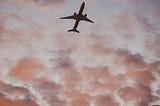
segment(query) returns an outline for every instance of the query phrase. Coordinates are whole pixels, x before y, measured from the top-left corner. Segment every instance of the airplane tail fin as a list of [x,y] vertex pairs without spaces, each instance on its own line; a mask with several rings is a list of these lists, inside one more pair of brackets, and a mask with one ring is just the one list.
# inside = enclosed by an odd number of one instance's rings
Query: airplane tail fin
[[75,32],[79,33],[79,31],[75,29],[70,29],[72,30],[68,30],[68,32]]

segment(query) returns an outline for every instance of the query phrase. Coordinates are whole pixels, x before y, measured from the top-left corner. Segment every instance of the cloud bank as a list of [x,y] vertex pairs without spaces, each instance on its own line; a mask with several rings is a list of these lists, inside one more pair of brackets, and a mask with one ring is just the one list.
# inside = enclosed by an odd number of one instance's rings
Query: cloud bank
[[[159,31],[159,2],[146,0],[134,1],[119,0],[109,1],[111,7],[105,8],[113,12],[112,14],[108,13],[108,18],[104,19],[104,23],[96,22],[93,26],[83,23],[80,24],[81,33],[79,35],[65,32],[64,27],[65,23],[56,18],[67,8],[58,5],[66,4],[72,1],[56,0],[19,0],[7,1],[2,0],[0,15],[0,67],[0,105],[5,106],[76,106],[141,106],[160,105],[160,57],[159,40],[160,42]],[[89,1],[95,8],[103,7],[102,1]],[[55,8],[56,7],[59,13],[55,11],[51,12],[51,9]],[[114,5],[118,5],[117,9],[113,9]],[[101,14],[96,11],[92,13],[101,15]],[[97,20],[101,19],[97,17]]]

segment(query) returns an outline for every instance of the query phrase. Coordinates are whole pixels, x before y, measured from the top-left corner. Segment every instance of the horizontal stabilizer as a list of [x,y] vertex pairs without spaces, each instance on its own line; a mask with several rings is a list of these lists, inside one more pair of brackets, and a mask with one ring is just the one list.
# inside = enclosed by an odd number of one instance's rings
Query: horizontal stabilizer
[[72,30],[68,30],[68,32],[75,32],[79,33],[79,31],[74,29],[70,29]]

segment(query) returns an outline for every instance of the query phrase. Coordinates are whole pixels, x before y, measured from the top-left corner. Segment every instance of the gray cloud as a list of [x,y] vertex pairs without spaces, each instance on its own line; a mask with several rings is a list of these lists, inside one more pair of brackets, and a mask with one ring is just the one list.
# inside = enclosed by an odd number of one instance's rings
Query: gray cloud
[[58,3],[63,3],[66,1],[64,0],[16,0],[14,1],[20,5],[29,4],[31,5],[32,3],[36,5],[37,6],[49,6],[56,5]]
[[119,104],[115,101],[113,97],[109,95],[99,95],[95,97],[95,106],[118,106]]
[[137,103],[134,105],[138,106],[141,106],[150,105],[148,104],[152,102],[154,97],[153,97],[151,88],[147,86],[139,85],[141,86],[134,87],[136,88],[128,87],[120,89],[119,93],[121,97],[125,102],[130,102],[128,101],[135,102]]
[[37,102],[35,102],[28,98],[29,99],[17,100],[13,101],[4,97],[0,92],[0,105],[5,106],[12,106],[10,105],[15,106],[39,106],[35,103]]
[[29,105],[33,106],[37,106],[37,103],[35,102],[35,98],[27,88],[15,86],[16,85],[7,84],[1,81],[0,82],[0,97],[1,105],[9,106],[9,104],[20,106],[20,104],[23,106],[29,106]]
[[53,4],[60,3],[64,2],[66,0],[31,0],[37,4],[42,5],[46,6],[44,5],[49,5]]

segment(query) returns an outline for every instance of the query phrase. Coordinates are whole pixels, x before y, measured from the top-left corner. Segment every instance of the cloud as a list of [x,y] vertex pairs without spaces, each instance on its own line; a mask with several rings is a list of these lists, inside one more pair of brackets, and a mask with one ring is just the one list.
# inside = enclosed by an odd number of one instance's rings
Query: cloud
[[11,101],[13,100],[7,99],[1,94],[0,95],[0,105],[5,106],[12,106],[10,105],[15,106],[38,106],[35,102],[29,99],[19,100]]
[[90,106],[88,101],[81,99],[76,99],[71,102],[71,106]]
[[73,68],[74,66],[74,64],[69,56],[69,53],[72,51],[68,50],[63,50],[65,51],[60,50],[58,54],[59,54],[58,58],[54,59],[51,59],[51,61],[53,61],[55,65],[56,68],[65,68],[63,69],[68,68]]
[[63,97],[65,98],[69,98],[65,100],[69,100],[70,101],[69,104],[71,106],[76,106],[80,105],[81,106],[81,105],[88,106],[90,104],[91,100],[91,96],[90,95],[86,93],[82,93],[76,90],[70,90],[68,89],[65,93],[64,91]]
[[136,15],[137,22],[138,21],[141,25],[141,26],[145,33],[146,32],[153,32],[153,34],[156,30],[156,27],[149,21],[151,20],[143,16]]
[[159,53],[160,55],[160,50],[158,46],[160,44],[159,41],[160,41],[159,32],[153,35],[150,36],[152,37],[148,37],[146,41],[145,45],[149,52],[150,51],[154,56],[154,57],[158,59],[158,61],[160,57]]
[[65,3],[65,0],[15,0],[14,3],[20,8],[21,8],[25,7],[29,9],[32,8],[33,10],[37,10],[38,9],[40,11],[44,11],[42,12],[46,11],[46,12],[50,10],[56,10],[56,9],[61,7],[61,5]]
[[34,2],[41,5],[51,5],[51,4],[64,2],[66,0],[31,0]]
[[33,88],[37,91],[39,91],[38,93],[41,95],[42,99],[42,100],[46,101],[47,104],[46,105],[48,104],[50,106],[54,105],[61,106],[65,105],[66,101],[65,100],[61,100],[58,95],[60,95],[62,92],[64,88],[63,87],[63,86],[52,81],[49,81],[45,79],[38,79],[40,80],[36,80],[34,83],[34,84]]
[[63,3],[66,1],[64,0],[15,0],[16,3],[17,1],[17,3],[22,5],[27,4],[35,4],[37,6],[49,6],[54,5],[58,3]]
[[119,104],[115,101],[113,97],[109,95],[99,95],[95,97],[95,106],[118,106]]
[[3,96],[4,95],[8,98],[12,100],[18,100],[30,98],[30,99],[33,98],[33,97],[29,90],[23,87],[19,87],[11,85],[12,84],[7,84],[3,82],[0,82],[1,92],[2,94],[3,92]]
[[135,101],[135,105],[138,106],[142,106],[149,105],[149,103],[153,101],[153,97],[152,92],[150,87],[141,85],[134,88],[130,87],[128,87],[120,89],[119,94],[121,97],[125,102],[132,102],[134,103]]
[[[125,105],[146,106],[154,102],[159,100],[159,76],[160,72],[159,69],[160,65],[159,58],[159,36],[158,25],[154,23],[159,19],[150,18],[152,13],[146,11],[155,11],[154,16],[158,17],[157,10],[159,9],[153,7],[157,2],[152,2],[140,0],[140,1],[123,0],[110,2],[109,11],[118,11],[113,14],[108,13],[106,19],[101,21],[108,22],[107,26],[103,23],[96,22],[94,27],[90,29],[91,31],[86,30],[86,27],[84,23],[84,32],[82,30],[79,36],[62,31],[63,24],[56,20],[60,12],[59,7],[57,10],[56,6],[65,2],[69,3],[69,1],[61,0],[15,0],[13,1],[3,1],[4,6],[1,5],[2,10],[0,18],[0,49],[2,50],[0,53],[0,73],[2,73],[3,79],[1,76],[0,91],[0,102],[8,105],[12,103],[18,106],[36,105],[45,106],[63,106],[67,105],[72,106],[89,106],[93,104],[96,106],[121,106]],[[45,12],[40,10],[54,7],[56,8],[57,13],[49,11]],[[96,10],[98,8],[99,2],[94,5]],[[118,6],[112,10],[111,7],[117,4]],[[152,61],[148,61],[147,57],[152,59]],[[96,11],[96,16],[100,13]],[[150,8],[143,9],[147,6]],[[120,6],[121,10],[117,10]],[[100,20],[98,16],[96,20]]]
[[34,97],[29,90],[23,87],[19,87],[14,85],[8,84],[4,82],[0,81],[0,105],[5,106],[15,105],[18,106],[38,106],[36,102],[34,101],[35,99]]
[[46,97],[50,95],[51,96],[59,92],[60,90],[61,92],[62,86],[58,84],[55,83],[55,82],[44,80],[46,79],[40,79],[42,80],[37,80],[35,83],[34,87],[39,91],[41,91],[39,92],[43,94],[41,95],[46,95]]
[[50,105],[51,106],[55,106],[53,105],[58,106],[65,106],[67,104],[65,100],[61,100],[58,98],[57,97],[59,96],[53,96],[49,98],[48,102]]
[[5,16],[1,16],[0,19],[0,31],[1,33],[4,29]]
[[28,81],[26,82],[31,81],[37,78],[35,77],[39,77],[36,75],[38,75],[37,73],[41,74],[40,73],[44,70],[45,70],[45,68],[43,64],[41,64],[41,62],[35,59],[34,59],[25,58],[21,59],[18,61],[16,66],[11,70],[10,75],[15,78],[16,78],[22,81]]

